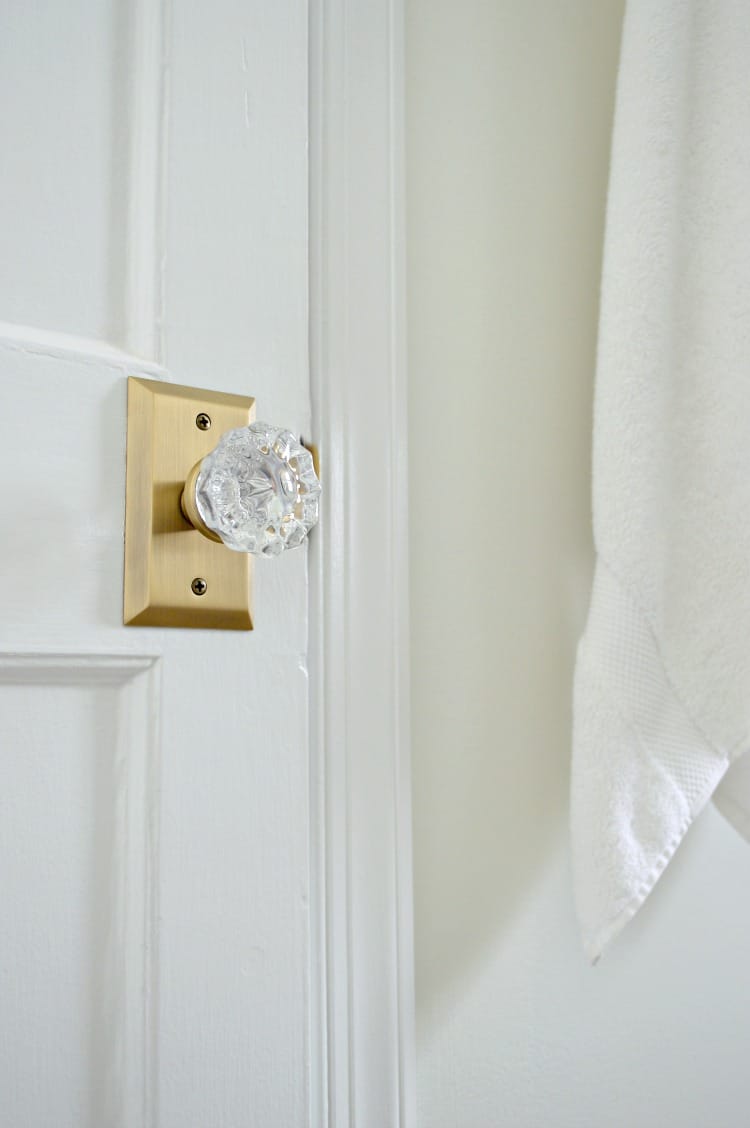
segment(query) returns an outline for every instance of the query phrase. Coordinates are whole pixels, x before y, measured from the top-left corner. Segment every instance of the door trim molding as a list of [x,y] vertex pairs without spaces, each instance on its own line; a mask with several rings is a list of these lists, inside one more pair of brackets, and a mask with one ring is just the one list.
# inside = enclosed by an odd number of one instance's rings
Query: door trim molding
[[150,362],[103,341],[69,334],[65,332],[20,324],[0,321],[0,349],[35,356],[47,357],[52,359],[109,368],[125,375],[132,373],[147,375],[154,379],[164,379],[167,375],[166,370],[154,362]]
[[311,539],[311,951],[311,1125],[344,1128],[412,1128],[414,1121],[414,1020],[408,674],[407,443],[404,282],[403,69],[403,0],[310,0],[310,344],[314,434],[323,454],[325,505],[319,535]]

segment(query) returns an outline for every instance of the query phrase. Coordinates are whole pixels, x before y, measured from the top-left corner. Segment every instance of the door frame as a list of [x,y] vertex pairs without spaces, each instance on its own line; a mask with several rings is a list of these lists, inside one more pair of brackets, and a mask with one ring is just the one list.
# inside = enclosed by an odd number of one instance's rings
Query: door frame
[[415,1121],[414,1072],[414,1008],[409,714],[407,446],[405,306],[403,0],[310,0],[310,359],[314,430],[324,456],[325,511],[310,550],[311,670],[311,1123],[346,1128],[412,1128]]

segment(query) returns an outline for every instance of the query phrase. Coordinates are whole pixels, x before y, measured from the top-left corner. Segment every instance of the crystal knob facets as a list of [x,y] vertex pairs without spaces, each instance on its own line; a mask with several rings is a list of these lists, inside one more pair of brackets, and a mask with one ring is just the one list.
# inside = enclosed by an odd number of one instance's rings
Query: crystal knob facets
[[183,510],[190,521],[201,531],[236,551],[276,557],[286,549],[298,547],[318,520],[321,487],[314,468],[312,455],[290,431],[264,423],[256,422],[224,434],[215,448],[195,467],[188,480],[183,497]]

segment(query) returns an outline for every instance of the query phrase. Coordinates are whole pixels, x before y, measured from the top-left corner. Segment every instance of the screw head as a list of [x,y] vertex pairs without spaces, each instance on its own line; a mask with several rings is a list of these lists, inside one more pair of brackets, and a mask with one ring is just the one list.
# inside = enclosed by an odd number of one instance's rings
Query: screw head
[[204,412],[200,412],[196,417],[196,426],[203,431],[210,429],[212,422],[210,416]]
[[201,596],[205,594],[207,590],[207,583],[205,579],[201,577],[197,577],[192,580],[191,589],[196,596]]

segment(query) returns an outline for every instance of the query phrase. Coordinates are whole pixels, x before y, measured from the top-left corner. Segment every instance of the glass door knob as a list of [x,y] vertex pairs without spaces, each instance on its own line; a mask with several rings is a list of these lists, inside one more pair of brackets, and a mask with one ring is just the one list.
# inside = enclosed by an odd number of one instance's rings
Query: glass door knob
[[290,431],[259,422],[226,432],[212,452],[194,466],[185,484],[181,504],[186,519],[204,535],[235,551],[270,556],[301,545],[310,530],[318,522],[321,487],[314,467],[312,454]]

